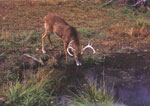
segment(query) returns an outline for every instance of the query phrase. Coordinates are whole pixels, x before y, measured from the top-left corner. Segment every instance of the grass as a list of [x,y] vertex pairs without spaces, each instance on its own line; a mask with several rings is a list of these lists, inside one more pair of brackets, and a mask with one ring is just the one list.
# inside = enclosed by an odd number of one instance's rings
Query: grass
[[96,82],[92,83],[93,82],[88,82],[88,83],[84,85],[84,87],[78,91],[78,94],[74,94],[74,96],[71,100],[71,106],[116,106],[113,102],[113,98],[112,94],[107,92],[105,87],[104,86],[100,88],[101,87],[97,87],[99,86]]
[[[102,56],[100,56],[98,59],[97,56],[95,56],[87,55],[83,57],[83,65],[87,67],[85,68],[98,65],[100,62],[99,58]],[[92,54],[92,53],[91,52],[91,54]]]
[[78,29],[79,35],[80,33],[83,37],[90,38],[92,36],[92,32],[90,32],[89,28],[78,28]]
[[[65,80],[67,76],[62,76],[57,79],[57,81],[52,78],[50,78],[50,73],[44,72],[46,71],[41,70],[36,74],[31,74],[28,80],[27,80],[22,83],[18,82],[20,81],[13,82],[15,83],[10,82],[9,84],[3,86],[3,91],[2,89],[1,93],[4,98],[3,102],[3,106],[36,106],[61,106],[60,102],[56,99],[58,99],[56,92],[56,91],[59,92],[55,89],[59,88],[60,89],[58,86],[62,85],[57,83],[63,83],[67,82]],[[81,86],[80,84],[80,89],[76,89],[77,93],[73,92],[72,91],[73,95],[71,93],[71,99],[66,99],[66,104],[71,103],[70,106],[112,106],[116,106],[113,102],[113,96],[111,92],[107,92],[107,88],[105,86],[101,86],[96,82],[88,82]]]
[[6,105],[17,106],[36,106],[34,105],[43,106],[56,106],[53,103],[54,97],[52,95],[52,86],[50,86],[51,84],[50,79],[47,78],[47,75],[41,75],[43,76],[36,74],[38,75],[31,75],[31,79],[26,81],[27,82],[21,83],[18,81],[14,82],[16,83],[11,83],[7,86],[5,88],[3,92],[3,96],[5,97],[5,103]]

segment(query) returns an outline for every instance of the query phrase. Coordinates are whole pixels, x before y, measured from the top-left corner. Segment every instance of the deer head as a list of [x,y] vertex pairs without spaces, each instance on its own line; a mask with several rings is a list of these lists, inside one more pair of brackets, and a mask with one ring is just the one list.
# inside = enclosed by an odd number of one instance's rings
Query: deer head
[[[76,63],[77,66],[81,66],[83,64],[81,63],[81,55],[82,55],[86,49],[90,48],[93,52],[94,55],[96,52],[94,48],[92,47],[92,44],[89,42],[88,45],[85,46],[84,48],[81,49],[81,50],[78,50],[72,47],[72,42],[73,42],[73,40],[71,41],[70,42],[68,46],[67,51],[70,56],[74,56]],[[71,50],[71,52],[70,51]],[[71,53],[72,52],[72,53]]]

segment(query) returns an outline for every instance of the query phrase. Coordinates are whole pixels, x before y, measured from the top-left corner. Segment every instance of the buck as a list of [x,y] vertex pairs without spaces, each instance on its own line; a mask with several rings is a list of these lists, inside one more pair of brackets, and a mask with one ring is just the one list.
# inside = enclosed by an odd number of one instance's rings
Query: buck
[[[81,60],[83,52],[84,51],[88,48],[90,48],[94,51],[92,52],[95,53],[95,50],[90,43],[82,49],[81,48],[80,44],[80,40],[78,32],[77,32],[76,28],[68,24],[64,19],[59,16],[55,14],[50,14],[50,13],[44,17],[44,21],[45,21],[44,23],[45,31],[43,35],[42,36],[42,51],[45,55],[46,52],[44,46],[45,41],[45,37],[47,36],[50,44],[50,48],[53,49],[53,46],[50,38],[50,34],[53,33],[58,36],[63,40],[64,46],[64,50],[66,57],[66,62],[68,62],[68,53],[70,56],[74,56],[75,61],[77,66],[81,66],[82,65]],[[70,52],[71,51],[73,52]]]

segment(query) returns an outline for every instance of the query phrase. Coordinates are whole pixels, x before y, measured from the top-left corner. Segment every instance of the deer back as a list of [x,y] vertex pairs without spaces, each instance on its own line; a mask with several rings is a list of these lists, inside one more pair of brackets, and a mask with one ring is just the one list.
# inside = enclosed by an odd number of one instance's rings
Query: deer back
[[74,27],[70,25],[62,18],[55,14],[53,14],[49,13],[46,17],[45,15],[45,23],[49,30],[49,31],[54,33],[66,41],[74,40],[76,44],[76,45],[80,45],[79,42],[79,38],[78,33],[75,27]]
[[46,26],[49,30],[49,31],[57,34],[57,35],[61,37],[63,35],[64,31],[64,29],[69,25],[65,22],[66,21],[57,15],[55,14],[48,14],[48,15],[43,18],[45,18],[45,22]]

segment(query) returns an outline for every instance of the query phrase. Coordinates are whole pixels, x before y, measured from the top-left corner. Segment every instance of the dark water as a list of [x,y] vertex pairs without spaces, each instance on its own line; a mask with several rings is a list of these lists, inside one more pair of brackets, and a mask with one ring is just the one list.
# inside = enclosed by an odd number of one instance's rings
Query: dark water
[[116,89],[115,90],[116,97],[118,100],[118,98],[122,101],[124,101],[122,102],[128,106],[150,106],[150,86],[149,84],[145,84],[137,83],[135,84],[134,84],[126,88],[127,87],[119,87]]
[[89,69],[86,74],[91,82],[98,78],[102,79],[102,76],[106,83],[106,84],[110,85],[114,84],[113,92],[116,100],[118,100],[116,101],[122,103],[126,106],[150,106],[150,53],[145,53],[147,52],[143,53],[127,53],[129,54],[123,53],[125,54],[120,53],[116,53],[109,57],[106,57],[102,63],[100,64],[98,68]]
[[[94,82],[95,80],[99,81],[103,80],[108,88],[108,89],[112,89],[113,86],[113,92],[116,103],[118,103],[118,106],[150,106],[150,53],[145,52],[141,53],[142,52],[138,53],[115,53],[108,57],[106,57],[96,66],[95,66],[77,71],[72,70],[72,72],[70,69],[64,73],[66,77],[66,80],[67,84],[65,84],[65,87],[70,86],[76,86],[74,87],[80,86],[76,80],[82,81],[87,80],[91,81],[89,82]],[[61,97],[62,104],[65,104],[65,99],[67,94],[63,94],[65,95]],[[65,82],[61,83],[64,84],[64,83]]]

